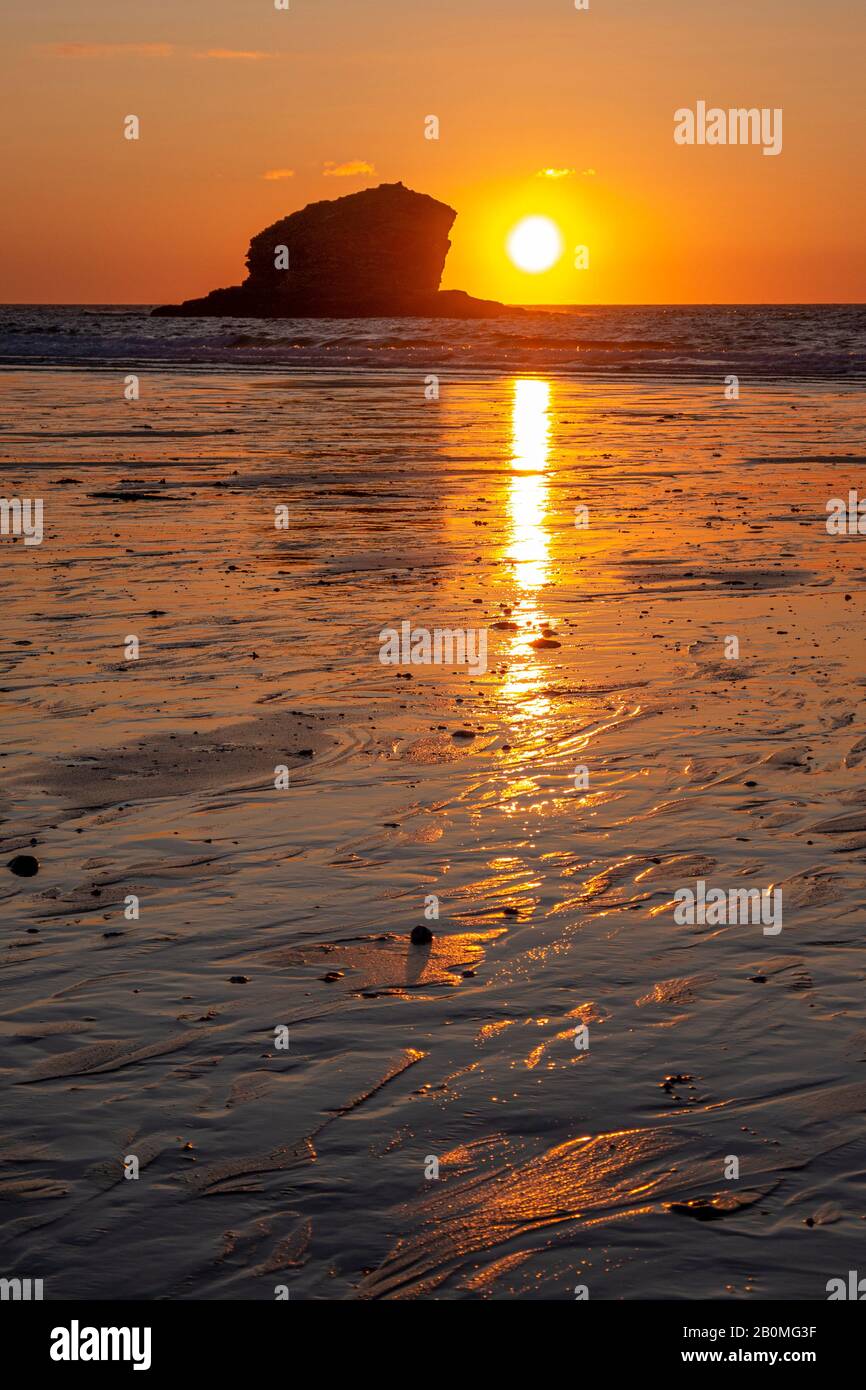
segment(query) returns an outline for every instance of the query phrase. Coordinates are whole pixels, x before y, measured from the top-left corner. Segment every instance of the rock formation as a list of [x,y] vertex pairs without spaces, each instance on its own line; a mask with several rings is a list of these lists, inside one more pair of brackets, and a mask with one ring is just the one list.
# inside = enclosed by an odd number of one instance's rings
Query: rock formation
[[461,291],[442,291],[438,288],[450,243],[448,235],[456,216],[455,210],[429,196],[414,192],[398,182],[311,204],[273,224],[252,238],[247,257],[248,276],[242,285],[212,291],[207,296],[153,309],[155,316],[236,316],[261,318],[419,316],[464,318],[489,317],[521,311],[493,301],[477,299]]

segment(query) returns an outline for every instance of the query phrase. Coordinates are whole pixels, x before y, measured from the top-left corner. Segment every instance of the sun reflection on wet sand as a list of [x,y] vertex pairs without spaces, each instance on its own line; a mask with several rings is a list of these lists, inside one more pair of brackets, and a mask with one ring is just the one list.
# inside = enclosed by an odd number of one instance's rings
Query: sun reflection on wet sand
[[512,568],[513,581],[519,593],[510,616],[519,626],[510,645],[510,655],[514,660],[502,684],[501,697],[507,701],[520,700],[519,718],[536,718],[546,712],[549,702],[537,692],[545,672],[529,646],[544,616],[538,604],[538,592],[549,582],[550,565],[548,521],[549,491],[548,469],[551,434],[551,384],[547,380],[523,378],[515,380],[512,408],[511,459],[512,475],[508,484],[507,512],[510,532],[505,555]]
[[[522,1160],[514,1144],[494,1136],[489,1148],[501,1158],[496,1165],[444,1186],[418,1203],[416,1233],[398,1239],[378,1269],[360,1280],[360,1298],[399,1298],[440,1285],[455,1267],[472,1264],[477,1272],[480,1257],[505,1248],[516,1239],[537,1231],[541,1248],[575,1242],[581,1227],[622,1222],[662,1209],[663,1200],[716,1175],[707,1160],[696,1157],[694,1140],[658,1126],[576,1137]],[[458,1149],[452,1151],[459,1162],[465,1153]]]
[[520,379],[515,381],[512,411],[512,476],[509,486],[508,510],[511,523],[509,554],[515,566],[515,580],[522,591],[537,590],[549,580],[549,539],[545,526],[548,504],[548,480],[546,476],[550,443],[550,383],[542,380]]

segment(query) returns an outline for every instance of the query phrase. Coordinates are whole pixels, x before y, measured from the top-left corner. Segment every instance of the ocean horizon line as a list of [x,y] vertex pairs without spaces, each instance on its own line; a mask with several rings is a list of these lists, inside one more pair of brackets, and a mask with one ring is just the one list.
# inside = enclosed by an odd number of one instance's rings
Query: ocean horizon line
[[[566,310],[640,309],[719,309],[742,308],[750,309],[787,308],[811,309],[834,308],[866,308],[866,301],[852,300],[813,300],[809,301],[781,300],[756,301],[746,300],[714,301],[689,300],[675,301],[650,301],[610,300],[606,301],[566,302],[528,302],[504,301],[508,308],[545,311]],[[151,310],[159,304],[161,300],[145,301],[96,300],[86,301],[46,300],[42,301],[14,300],[2,300],[0,309],[35,309],[62,308],[104,310],[108,309]],[[229,315],[225,318],[246,318],[250,315]],[[334,319],[362,317],[334,315]],[[297,318],[310,317],[298,314]]]

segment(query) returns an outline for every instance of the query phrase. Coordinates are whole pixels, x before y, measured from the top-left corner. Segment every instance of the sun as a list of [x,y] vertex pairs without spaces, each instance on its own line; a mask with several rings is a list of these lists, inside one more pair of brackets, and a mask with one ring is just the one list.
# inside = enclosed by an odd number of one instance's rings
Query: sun
[[525,217],[512,228],[506,243],[508,254],[515,265],[521,270],[535,274],[543,272],[553,266],[562,256],[564,247],[561,232],[555,223],[547,217],[535,215]]

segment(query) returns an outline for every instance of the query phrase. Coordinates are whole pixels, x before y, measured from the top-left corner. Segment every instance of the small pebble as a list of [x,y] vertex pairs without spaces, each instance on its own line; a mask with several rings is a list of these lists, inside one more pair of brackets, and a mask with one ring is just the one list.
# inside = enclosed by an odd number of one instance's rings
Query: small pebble
[[34,856],[25,854],[15,856],[8,862],[7,866],[10,871],[17,876],[24,877],[30,877],[35,876],[38,872],[40,867],[39,862]]

